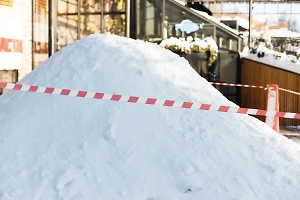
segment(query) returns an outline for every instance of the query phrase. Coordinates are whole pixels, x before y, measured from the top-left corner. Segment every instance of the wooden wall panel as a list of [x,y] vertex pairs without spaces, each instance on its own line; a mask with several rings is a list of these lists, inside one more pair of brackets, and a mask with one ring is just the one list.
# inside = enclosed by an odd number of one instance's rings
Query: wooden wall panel
[[[246,59],[242,59],[241,76],[241,84],[247,84],[263,86],[267,86],[267,84],[277,84],[281,88],[291,90],[296,92],[300,92],[300,74],[298,74],[281,69],[254,61]],[[267,105],[267,90],[252,88],[241,88],[241,107],[262,109],[266,109]],[[300,113],[300,96],[287,92],[283,91],[279,91],[279,110],[285,112],[291,112]],[[300,120],[296,119],[292,119],[280,118],[280,126],[293,126],[300,125]],[[265,117],[261,116],[254,116],[263,121],[265,121]]]

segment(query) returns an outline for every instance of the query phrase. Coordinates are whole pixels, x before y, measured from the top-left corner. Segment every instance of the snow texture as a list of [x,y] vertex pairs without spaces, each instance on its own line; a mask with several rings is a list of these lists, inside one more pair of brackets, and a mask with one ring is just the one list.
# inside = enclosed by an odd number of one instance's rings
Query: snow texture
[[[18,91],[9,91],[0,97],[0,200],[119,200],[200,200],[222,199],[227,200],[255,199],[266,200],[293,200],[300,198],[300,145],[278,134],[262,122],[248,115],[147,105],[138,104]],[[204,79],[193,70],[185,59],[155,44],[112,35],[99,35],[95,34],[69,44],[40,65],[19,82],[23,84],[45,86],[110,93],[186,101],[235,106]]]

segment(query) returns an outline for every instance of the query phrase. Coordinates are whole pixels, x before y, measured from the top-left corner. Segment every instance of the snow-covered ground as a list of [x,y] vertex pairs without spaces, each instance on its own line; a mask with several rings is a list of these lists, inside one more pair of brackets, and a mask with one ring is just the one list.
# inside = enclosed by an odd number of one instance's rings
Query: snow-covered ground
[[[82,98],[17,91],[9,91],[0,97],[0,200],[7,200],[109,200],[125,199],[136,200],[207,200],[216,199],[231,200],[235,199],[284,200],[300,199],[300,145],[275,132],[264,123],[248,115],[158,106]],[[186,60],[158,45],[112,35],[92,35],[68,45],[55,54],[22,79],[20,83],[31,85],[47,86],[113,94],[129,95],[205,103],[216,105],[226,105],[235,106],[190,67]]]

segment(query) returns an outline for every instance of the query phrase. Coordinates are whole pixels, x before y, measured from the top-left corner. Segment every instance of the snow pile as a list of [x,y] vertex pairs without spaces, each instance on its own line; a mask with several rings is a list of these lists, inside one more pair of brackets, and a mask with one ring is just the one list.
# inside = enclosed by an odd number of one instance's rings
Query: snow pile
[[[68,200],[113,200],[117,199],[146,200],[251,199],[277,199],[294,200],[300,197],[300,146],[280,135],[255,118],[245,115],[128,103],[16,91],[9,91],[0,97],[0,153],[0,200],[7,200]],[[47,86],[111,93],[206,103],[235,106],[193,70],[185,59],[157,45],[111,35],[92,35],[68,45],[43,63],[24,78],[21,83],[31,85]]]

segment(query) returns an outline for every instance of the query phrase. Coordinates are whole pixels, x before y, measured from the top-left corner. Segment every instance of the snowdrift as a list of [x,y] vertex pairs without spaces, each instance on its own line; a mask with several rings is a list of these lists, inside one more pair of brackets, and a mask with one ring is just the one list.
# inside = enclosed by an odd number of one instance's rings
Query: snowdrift
[[[300,146],[280,135],[255,118],[245,115],[137,104],[54,95],[17,91],[9,91],[0,97],[0,200],[7,200],[106,200],[128,199],[133,200],[151,200],[248,199],[273,200],[277,199],[294,200],[300,197]],[[69,44],[40,65],[23,79],[19,83],[34,85],[128,95],[185,101],[235,106],[190,67],[187,61],[177,55],[154,44],[112,35],[99,35],[95,34]]]

